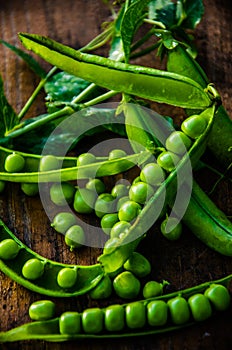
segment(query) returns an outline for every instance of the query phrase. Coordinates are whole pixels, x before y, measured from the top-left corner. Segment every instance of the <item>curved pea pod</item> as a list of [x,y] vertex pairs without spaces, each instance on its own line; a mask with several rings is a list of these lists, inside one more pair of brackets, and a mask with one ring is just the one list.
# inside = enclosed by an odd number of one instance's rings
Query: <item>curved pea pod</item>
[[[220,163],[225,166],[229,166],[232,162],[232,121],[225,109],[221,104],[216,112],[214,124],[210,133],[208,143],[208,147],[215,156]],[[209,82],[208,78],[205,73],[201,67],[186,50],[180,43],[173,49],[167,51],[167,70],[174,73],[181,74],[198,82],[203,88],[207,88]]]
[[[49,296],[60,297],[69,297],[84,294],[88,292],[98,284],[103,277],[104,273],[102,267],[98,264],[87,266],[82,266],[63,264],[47,259],[32,251],[19,240],[7,227],[0,219],[0,242],[6,239],[12,239],[19,247],[16,256],[11,259],[7,260],[0,259],[0,270],[12,279],[26,288],[35,292]],[[35,259],[40,261],[44,266],[44,270],[42,276],[34,280],[29,280],[23,276],[22,271],[24,264],[31,259]],[[73,287],[66,289],[60,287],[57,282],[57,276],[60,270],[66,267],[75,268],[77,273],[77,277],[76,282]]]
[[209,96],[200,85],[193,80],[180,75],[151,68],[149,68],[117,62],[113,60],[99,56],[82,53],[48,38],[34,34],[20,33],[19,37],[23,45],[28,49],[33,51],[44,59],[50,63],[71,74],[76,75],[86,80],[108,89],[134,95],[154,101],[173,105],[186,108],[199,108],[203,109],[207,107],[211,104],[211,100]]
[[[199,293],[204,293],[212,285],[223,285],[227,287],[232,278],[231,274],[219,280],[207,282],[193,287],[156,297],[125,304],[117,304],[102,309],[98,309],[98,313],[102,310],[101,314],[105,319],[110,316],[106,314],[107,310],[111,309],[111,319],[117,320],[117,326],[108,327],[107,325],[98,333],[88,332],[84,333],[84,329],[78,328],[78,332],[74,333],[72,329],[69,334],[63,334],[60,330],[60,320],[62,316],[46,321],[40,321],[30,322],[5,332],[0,332],[0,343],[13,342],[23,340],[30,340],[34,339],[47,341],[50,342],[59,342],[82,339],[94,338],[99,339],[144,336],[169,332],[193,325],[198,321],[193,319],[193,317],[188,321],[180,325],[174,325],[169,314],[168,318],[164,307],[158,309],[165,313],[163,315],[159,314],[157,318],[153,312],[151,321],[151,315],[145,318],[143,317],[135,329],[130,329],[131,321],[136,322],[130,314],[130,318],[129,323],[125,325],[128,320],[125,316],[126,312],[129,314],[129,309],[132,304],[138,306],[134,312],[139,310],[139,315],[136,317],[141,317],[140,310],[145,309],[151,314],[151,303],[162,301],[162,304],[168,304],[168,301],[180,295],[184,300],[188,301],[190,297]],[[217,309],[213,307],[213,313],[217,311]],[[115,312],[120,312],[117,318]],[[82,315],[86,312],[84,311],[78,315]],[[91,310],[95,311],[96,307]],[[114,311],[114,315],[112,315],[112,311]],[[158,308],[156,308],[157,313]],[[88,311],[92,309],[87,309]]]
[[188,205],[191,196],[192,174],[192,167],[194,167],[204,152],[208,136],[213,124],[215,112],[215,106],[213,106],[202,112],[202,116],[207,119],[208,124],[205,131],[193,144],[189,151],[180,160],[176,167],[159,187],[143,208],[133,224],[123,236],[117,239],[115,243],[110,250],[106,250],[97,260],[103,265],[104,269],[107,273],[111,273],[121,267],[135,249],[147,231],[154,223],[158,218],[163,208],[166,203],[175,203],[176,188],[185,185],[189,194],[189,199],[187,194],[185,198],[182,197],[175,209],[175,213],[177,216],[179,211],[184,213]]

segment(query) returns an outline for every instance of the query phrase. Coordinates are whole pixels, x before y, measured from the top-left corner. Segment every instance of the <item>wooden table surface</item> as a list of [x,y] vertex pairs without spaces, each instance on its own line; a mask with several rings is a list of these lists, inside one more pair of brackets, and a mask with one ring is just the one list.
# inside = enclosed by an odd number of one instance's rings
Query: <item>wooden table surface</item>
[[[38,0],[6,1],[0,0],[0,38],[15,45],[20,45],[16,34],[21,31],[47,35],[63,43],[78,48],[89,42],[100,30],[101,23],[109,18],[109,11],[100,0]],[[182,289],[209,280],[220,278],[232,272],[232,263],[231,258],[224,257],[206,247],[185,228],[183,237],[176,243],[166,242],[155,228],[140,248],[150,259],[153,265],[152,277],[157,280],[167,279],[173,289]],[[116,349],[120,350],[143,349],[177,350],[182,349],[230,349],[232,344],[232,307],[227,311],[201,324],[176,332],[159,335],[136,338],[99,341],[93,340],[62,343],[48,343],[41,341],[29,341],[0,345],[1,349],[35,350],[44,349],[62,350],[74,348],[83,349]],[[21,193],[17,185],[9,185],[4,193],[0,197],[0,216],[15,234],[30,247],[42,255],[55,260],[73,263],[78,262],[93,263],[101,251],[98,249],[93,250],[87,249],[77,257],[66,249],[62,236],[55,234],[44,211],[39,198],[28,198]],[[195,34],[199,55],[198,60],[210,79],[216,86],[222,97],[223,103],[232,117],[232,26],[231,17],[232,13],[230,0],[205,0],[205,15]],[[21,109],[37,83],[35,76],[21,60],[5,47],[0,46],[0,72],[4,80],[5,92],[10,102],[18,112]],[[4,331],[29,321],[28,310],[30,303],[44,297],[28,290],[12,281],[0,272],[0,330]],[[222,208],[227,215],[232,216],[231,186],[225,179],[216,188],[212,196],[213,200]],[[57,304],[58,311],[85,307],[99,304],[85,297],[61,300],[53,299]],[[39,97],[28,116],[37,115],[44,112],[43,93]],[[206,191],[216,181],[214,177],[208,183],[207,176],[200,176],[199,180]],[[48,69],[47,64],[41,60],[42,65]]]

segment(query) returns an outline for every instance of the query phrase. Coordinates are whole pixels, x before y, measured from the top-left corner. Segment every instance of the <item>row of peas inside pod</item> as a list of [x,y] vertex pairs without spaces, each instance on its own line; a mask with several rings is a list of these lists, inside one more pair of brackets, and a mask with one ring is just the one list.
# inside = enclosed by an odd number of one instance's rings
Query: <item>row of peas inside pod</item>
[[[58,326],[58,334],[69,335],[76,336],[80,334],[97,334],[102,335],[120,332],[120,335],[127,334],[134,330],[138,330],[142,332],[163,331],[171,329],[174,326],[183,326],[193,322],[200,322],[205,320],[212,316],[216,311],[222,312],[228,308],[230,303],[230,295],[228,289],[223,285],[218,283],[206,284],[205,284],[174,293],[165,295],[158,297],[145,299],[124,304],[116,304],[108,306],[104,308],[96,307],[86,309],[81,312],[75,311],[67,311],[57,316],[54,302],[47,300],[40,300],[31,304],[29,308],[29,315],[32,321],[46,321],[54,319]],[[47,328],[50,325],[48,321]]]

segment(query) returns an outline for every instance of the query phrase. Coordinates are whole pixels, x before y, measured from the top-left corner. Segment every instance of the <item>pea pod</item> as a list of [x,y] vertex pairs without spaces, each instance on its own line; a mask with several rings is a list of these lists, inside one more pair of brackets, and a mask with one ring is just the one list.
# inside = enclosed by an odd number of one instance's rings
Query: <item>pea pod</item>
[[[64,323],[67,312],[58,317],[45,321],[37,321],[28,323],[5,332],[0,332],[0,343],[11,342],[36,339],[51,342],[57,342],[81,339],[96,338],[100,339],[109,338],[115,338],[143,336],[168,332],[180,329],[184,327],[190,326],[197,322],[198,318],[196,314],[196,306],[193,311],[192,316],[188,321],[182,324],[178,325],[173,324],[170,316],[162,317],[159,315],[152,314],[151,305],[167,305],[170,301],[178,298],[189,303],[191,297],[201,294],[204,298],[204,293],[215,286],[224,286],[227,288],[232,278],[232,274],[219,280],[207,282],[199,285],[172,293],[144,300],[140,300],[132,303],[112,305],[103,309],[97,308],[87,309],[80,313],[74,311],[69,313],[67,327],[64,327]],[[80,318],[82,318],[82,325],[91,314],[100,316],[98,321],[97,328],[91,326],[94,332],[89,332],[89,328],[85,322],[82,332],[80,325]],[[131,319],[132,315],[131,310],[135,313],[142,310],[149,310],[146,317],[143,312],[143,319],[139,322],[141,315],[137,315],[137,319]],[[230,306],[227,302],[230,298],[228,289],[224,289],[223,294],[226,300],[226,307]],[[70,326],[70,319],[72,315],[76,325]],[[123,313],[126,313],[126,326],[124,323]],[[172,310],[177,316],[180,310]],[[73,326],[79,331],[75,333],[73,331]],[[156,312],[160,313],[161,309],[156,308]],[[70,332],[63,333],[64,328]],[[60,321],[62,318],[62,327],[60,328]],[[216,312],[218,308],[214,308],[213,311]],[[133,321],[133,327],[131,327],[131,321]],[[117,326],[115,328],[115,322],[117,322]],[[154,318],[151,320],[151,315]],[[110,322],[113,322],[112,327]],[[103,323],[105,323],[105,329]]]
[[[1,271],[18,283],[31,290],[38,293],[58,297],[67,297],[80,295],[86,293],[96,286],[103,276],[104,272],[100,264],[97,264],[89,266],[83,266],[63,264],[47,259],[32,251],[19,240],[7,227],[0,219],[0,242],[7,240],[12,240],[18,247],[16,256],[12,256],[12,259],[3,259],[4,256],[1,255],[0,266]],[[57,274],[65,268],[75,269],[77,274],[76,282],[73,287],[66,289],[60,287],[57,282]],[[44,266],[44,270],[42,276],[34,280],[30,280],[24,277],[22,271],[26,262],[31,261],[31,259],[36,262],[40,262]]]
[[[214,106],[205,110],[202,114],[208,122],[206,130],[193,144],[188,153],[185,154],[175,168],[166,179],[159,187],[143,208],[134,223],[122,237],[118,238],[110,250],[104,252],[98,259],[103,266],[106,272],[112,272],[121,267],[139,243],[146,232],[156,220],[165,202],[173,202],[176,191],[176,186],[177,182],[180,187],[186,177],[186,171],[189,171],[189,162],[191,161],[194,167],[205,150],[206,145],[206,141],[213,124],[215,108]],[[187,180],[191,175],[192,174],[187,174]],[[192,186],[189,182],[187,185]],[[187,191],[191,191],[190,187]],[[187,203],[185,203],[187,208]]]
[[116,91],[134,95],[154,101],[173,105],[186,108],[198,108],[203,109],[209,107],[212,102],[209,96],[200,85],[193,80],[178,74],[161,71],[156,69],[143,67],[114,61],[110,59],[94,55],[86,54],[80,52],[45,37],[37,35],[24,33],[20,33],[19,37],[25,47],[33,51],[47,61],[52,64],[69,73],[80,77],[103,87]]

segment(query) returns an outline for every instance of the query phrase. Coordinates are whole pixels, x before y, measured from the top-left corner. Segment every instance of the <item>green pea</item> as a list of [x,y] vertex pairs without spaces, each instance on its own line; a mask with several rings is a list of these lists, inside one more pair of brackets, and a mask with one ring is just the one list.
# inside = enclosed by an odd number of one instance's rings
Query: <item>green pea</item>
[[191,139],[184,133],[181,131],[175,131],[171,133],[166,140],[165,145],[167,150],[172,152],[178,154],[182,155],[183,154],[191,147],[192,143]]
[[117,275],[113,281],[113,287],[117,295],[122,298],[128,299],[132,299],[136,297],[139,293],[141,285],[140,286],[140,281],[129,271],[125,271]]
[[218,284],[211,284],[209,288],[207,288],[204,294],[210,301],[214,308],[219,311],[223,311],[227,309],[229,307],[231,298],[228,290],[225,286]]
[[113,149],[115,150],[111,150],[108,156],[108,159],[111,160],[125,157],[126,155],[127,157],[127,153],[124,150],[120,149]]
[[153,186],[158,186],[164,181],[165,177],[165,175],[163,169],[156,163],[147,163],[141,171],[140,176],[141,181],[142,181]]
[[118,305],[116,304],[114,305],[108,306],[105,310],[105,327],[107,331],[112,332],[117,332],[123,330],[125,324],[124,315],[124,309],[122,305]]
[[91,163],[95,163],[96,161],[96,156],[91,153],[84,153],[80,155],[77,160],[77,166],[81,166],[90,164]]
[[161,232],[165,238],[166,238],[171,241],[178,240],[180,237],[182,233],[182,224],[179,219],[178,219],[174,217],[169,217],[162,221],[160,228],[161,228]]
[[59,319],[59,330],[61,334],[67,334],[72,335],[77,334],[81,332],[81,315],[77,312],[67,311],[62,314]]
[[134,303],[127,304],[125,310],[126,323],[129,328],[132,329],[141,328],[145,326],[146,320],[146,308],[144,304],[140,302],[132,302]]
[[2,193],[4,191],[6,183],[4,182],[6,181],[0,180],[0,193]]
[[149,302],[147,306],[147,314],[148,324],[151,326],[163,326],[167,323],[168,315],[168,307],[166,302],[162,300],[155,300],[150,302]]
[[125,233],[130,229],[131,225],[129,222],[125,221],[120,221],[116,223],[115,223],[110,232],[110,236],[111,238],[115,237],[119,237],[121,233]]
[[72,251],[76,248],[82,247],[84,245],[85,241],[85,235],[84,231],[81,226],[77,225],[73,225],[66,231],[65,236],[65,243],[70,247],[70,251]]
[[132,180],[132,185],[137,183],[138,182],[142,181],[140,177],[141,176],[136,176],[138,177],[134,178],[133,182]]
[[156,281],[149,281],[144,285],[143,292],[143,297],[146,299],[158,296],[162,294],[163,292],[163,284]]
[[106,214],[112,213],[115,212],[115,199],[111,194],[107,193],[103,193],[99,195],[95,203],[95,208],[94,206],[96,217],[97,215],[100,219],[101,218]]
[[132,201],[131,200],[124,203],[119,210],[118,215],[120,221],[125,221],[130,222],[134,220],[137,217],[141,210],[141,207],[138,202]]
[[75,193],[73,205],[74,209],[77,213],[84,214],[89,214],[93,212],[95,204],[96,198],[96,193],[93,191],[89,190],[85,188],[79,188],[81,189],[77,189],[76,193]]
[[129,196],[124,196],[120,198],[119,198],[117,202],[116,210],[119,211],[119,210],[124,203],[130,200]]
[[101,332],[103,328],[103,322],[104,316],[103,311],[99,308],[95,307],[97,308],[90,308],[83,311],[82,316],[82,326],[85,333],[92,334],[96,334]]
[[107,275],[105,275],[97,285],[97,286],[92,289],[89,293],[90,297],[93,299],[104,299],[109,297],[112,293],[112,283],[110,277]]
[[4,166],[6,171],[10,173],[13,173],[22,171],[25,165],[25,160],[23,156],[19,154],[15,153],[11,153],[13,154],[10,154],[6,157]]
[[154,194],[154,190],[153,190],[152,186],[144,182],[137,182],[137,183],[132,185],[129,191],[129,196],[130,200],[136,202],[140,204],[143,204],[148,201],[150,197]]
[[190,316],[190,312],[189,308],[188,303],[183,297],[177,296],[171,299],[167,302],[171,317],[172,321],[175,325],[180,325],[185,323],[189,320]]
[[41,158],[39,166],[39,171],[43,172],[48,171],[60,169],[61,165],[61,163],[59,159],[53,155],[46,155]]
[[207,126],[207,121],[202,116],[198,115],[192,115],[184,120],[181,125],[181,129],[185,134],[194,139],[198,138],[201,134],[202,135],[205,130]]
[[39,158],[29,157],[25,157],[25,164],[24,168],[25,172],[38,172],[39,170],[39,166],[40,160]]
[[62,288],[70,288],[74,286],[76,282],[77,278],[77,271],[75,268],[71,268],[65,267],[66,268],[62,268],[58,273],[57,277],[57,281],[58,285]]
[[170,172],[176,168],[176,166],[180,159],[177,155],[171,152],[167,151],[163,151],[162,154],[161,152],[157,158],[157,163],[158,163],[160,167],[169,172]]
[[105,214],[101,219],[101,227],[105,233],[109,235],[113,226],[118,222],[118,214],[116,213],[112,213],[108,214]]
[[192,315],[195,321],[203,321],[209,318],[212,314],[212,310],[209,299],[203,294],[199,293],[192,295],[188,300],[189,305],[192,313]]
[[61,182],[63,183],[54,183],[50,188],[50,197],[52,202],[58,206],[63,206],[67,204],[67,203],[70,204],[72,203],[75,191],[75,187],[70,183],[66,182]]
[[34,196],[38,194],[39,190],[39,188],[38,183],[21,183],[21,189],[25,195],[30,196]]
[[76,224],[77,224],[77,219],[75,215],[73,213],[69,212],[61,212],[57,214],[56,214],[51,225],[56,231],[63,234],[72,226]]
[[21,248],[20,247],[13,239],[4,239],[4,240],[0,242],[0,259],[7,260],[11,260],[15,258],[18,254]]
[[25,278],[29,280],[35,280],[39,278],[43,275],[44,271],[44,267],[45,263],[42,261],[36,258],[31,258],[33,259],[30,259],[24,264],[22,269],[22,273]]
[[29,308],[29,315],[32,320],[37,321],[43,321],[48,320],[54,317],[55,313],[55,303],[49,300],[40,300],[31,304]]
[[138,277],[142,277],[140,278],[147,276],[151,271],[151,265],[149,261],[141,254],[137,252],[133,252],[129,258],[124,264],[123,266],[125,270],[127,270],[131,272]]
[[111,193],[113,197],[118,198],[128,195],[128,190],[129,192],[128,186],[124,184],[117,184],[112,188]]
[[95,178],[97,179],[91,179],[86,183],[86,187],[88,190],[95,191],[98,195],[105,192],[106,188],[105,189],[105,185],[102,180]]

